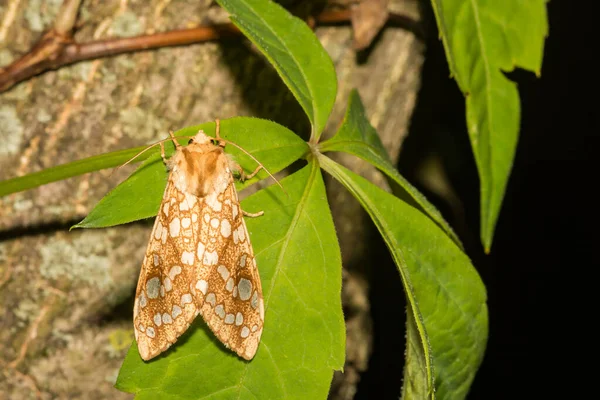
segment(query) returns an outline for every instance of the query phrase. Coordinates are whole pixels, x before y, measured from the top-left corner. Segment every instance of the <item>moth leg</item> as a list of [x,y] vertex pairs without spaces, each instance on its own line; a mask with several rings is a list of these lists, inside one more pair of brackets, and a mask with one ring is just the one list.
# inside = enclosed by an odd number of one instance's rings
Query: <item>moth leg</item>
[[[238,179],[242,182],[255,176],[259,170],[263,168],[262,165],[258,166],[252,173],[247,175],[244,171],[242,167],[238,164],[232,161],[230,163],[230,168],[237,171],[239,175]],[[255,213],[250,213],[242,210],[242,214],[249,217],[256,217],[264,215],[264,211],[260,211]]]
[[240,175],[240,179],[242,182],[249,179],[253,178],[263,167],[264,166],[260,165],[250,174],[245,174],[245,173],[241,167],[239,167]]
[[264,215],[264,211],[260,211],[255,213],[250,213],[243,210],[241,210],[243,215],[249,217],[258,217]]
[[224,147],[225,147],[226,143],[225,142],[221,140],[220,131],[220,121],[219,119],[215,119],[216,128],[215,129],[215,140],[218,144],[219,146]]
[[169,130],[169,134],[176,148],[177,148],[181,146],[178,142],[175,135],[174,134],[172,130]]
[[167,161],[168,161],[165,155],[164,143],[163,142],[159,142],[160,147],[161,151],[161,155],[163,162],[167,165],[168,165]]

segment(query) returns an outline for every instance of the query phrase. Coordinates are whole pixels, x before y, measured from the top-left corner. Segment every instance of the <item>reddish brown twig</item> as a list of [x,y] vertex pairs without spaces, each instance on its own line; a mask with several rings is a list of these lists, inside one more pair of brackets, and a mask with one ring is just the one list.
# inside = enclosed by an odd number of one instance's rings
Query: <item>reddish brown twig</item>
[[[65,19],[59,18],[53,29],[44,34],[39,42],[26,55],[4,68],[0,68],[0,92],[7,90],[16,84],[48,70],[52,70],[81,61],[99,58],[124,53],[164,47],[184,45],[209,41],[240,34],[239,30],[231,23],[219,24],[127,38],[115,38],[81,43],[77,43],[72,40],[71,29],[68,25],[72,18],[65,24]],[[346,24],[351,22],[351,16],[350,11],[325,11],[314,19],[317,24]],[[416,22],[404,16],[389,14],[388,21],[397,25],[406,26],[410,29],[415,27]],[[72,17],[72,4],[70,9]]]
[[240,33],[232,24],[222,24],[205,27],[180,30],[128,38],[121,38],[101,40],[84,43],[75,43],[68,37],[60,35],[53,30],[47,32],[31,51],[20,59],[0,70],[0,92],[4,91],[18,83],[40,73],[85,60],[93,59],[130,52],[163,47],[183,45],[208,41]]

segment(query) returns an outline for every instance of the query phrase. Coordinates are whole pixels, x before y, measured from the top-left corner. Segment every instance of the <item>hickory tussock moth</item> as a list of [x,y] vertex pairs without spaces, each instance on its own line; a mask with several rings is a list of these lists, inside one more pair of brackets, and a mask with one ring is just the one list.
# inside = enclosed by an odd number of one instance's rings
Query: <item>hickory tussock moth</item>
[[216,139],[209,137],[201,130],[192,138],[187,146],[180,146],[170,132],[176,147],[176,153],[167,161],[164,155],[164,148],[161,141],[161,154],[170,172],[168,181],[143,262],[138,282],[134,307],[134,330],[139,352],[143,360],[149,360],[167,349],[185,332],[197,315],[201,314],[212,331],[223,344],[245,359],[253,359],[258,347],[264,323],[264,305],[260,279],[248,233],[242,215],[257,216],[263,213],[249,214],[241,210],[233,179],[232,170],[240,171],[240,179],[248,179],[255,175],[262,166],[249,175],[245,175],[243,169],[224,153],[225,141],[219,137],[219,120],[216,124]]

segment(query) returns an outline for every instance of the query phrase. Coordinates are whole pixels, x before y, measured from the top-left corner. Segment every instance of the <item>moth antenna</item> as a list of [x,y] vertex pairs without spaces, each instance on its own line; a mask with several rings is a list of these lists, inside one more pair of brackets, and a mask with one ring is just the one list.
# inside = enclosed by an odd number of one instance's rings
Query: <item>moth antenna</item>
[[[175,140],[179,137],[174,136],[172,129],[169,132],[170,137],[168,138],[162,139],[148,146],[139,152],[131,158],[126,162],[118,167],[114,169],[112,174],[117,171],[121,168],[124,167],[132,162],[141,155],[152,148],[165,142],[169,141],[173,141],[176,148],[182,146]],[[194,136],[179,136],[180,138],[190,138]]]

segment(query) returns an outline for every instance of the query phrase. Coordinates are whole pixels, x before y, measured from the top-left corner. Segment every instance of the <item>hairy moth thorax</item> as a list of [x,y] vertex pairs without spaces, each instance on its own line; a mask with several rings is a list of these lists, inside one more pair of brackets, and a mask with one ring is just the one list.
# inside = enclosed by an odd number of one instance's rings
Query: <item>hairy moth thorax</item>
[[200,130],[187,146],[176,145],[176,153],[166,162],[170,171],[168,181],[143,262],[138,283],[134,308],[134,328],[139,351],[143,359],[149,360],[170,347],[189,326],[197,315],[201,314],[209,327],[221,342],[240,356],[249,360],[256,353],[262,332],[264,319],[264,306],[260,278],[234,184],[232,170],[244,171],[224,153],[224,143],[219,136],[219,124],[217,120],[217,139],[212,139]]
[[177,189],[183,192],[188,192],[200,197],[204,197],[212,191],[217,190],[225,185],[231,171],[229,164],[230,162],[224,151],[222,146],[213,144],[212,139],[201,131],[192,138],[187,146],[183,147],[179,147],[174,155],[168,162],[168,166],[171,171],[177,174],[178,178],[175,182]]

